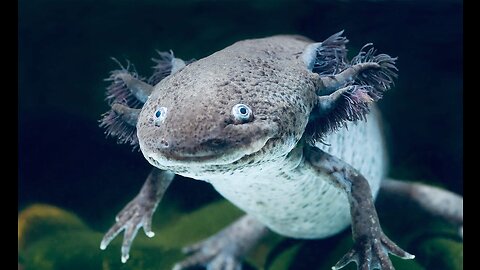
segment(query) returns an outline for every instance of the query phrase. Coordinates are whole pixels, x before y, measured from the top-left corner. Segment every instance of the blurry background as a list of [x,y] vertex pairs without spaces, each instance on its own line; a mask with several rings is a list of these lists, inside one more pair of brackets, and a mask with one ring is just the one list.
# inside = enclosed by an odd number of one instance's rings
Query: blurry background
[[[394,87],[379,103],[384,115],[390,152],[390,176],[434,183],[463,195],[463,116],[462,112],[463,84],[463,28],[462,21],[463,3],[459,1],[300,1],[291,0],[249,1],[129,1],[121,0],[109,1],[19,0],[18,32],[19,48],[18,62],[19,132],[18,178],[19,211],[35,202],[49,203],[75,212],[96,230],[104,231],[112,224],[114,215],[139,191],[150,169],[140,152],[134,151],[127,145],[117,145],[115,139],[106,137],[98,124],[101,114],[108,110],[104,93],[107,83],[103,80],[116,65],[109,57],[116,57],[123,63],[129,58],[141,75],[149,77],[153,63],[150,58],[156,56],[155,50],[173,50],[176,56],[186,60],[193,58],[200,59],[241,39],[261,37],[276,34],[300,34],[319,41],[343,29],[350,42],[348,47],[351,58],[365,43],[372,42],[379,51],[398,57],[399,77]],[[221,199],[209,184],[178,178],[167,193],[163,203],[173,205],[185,211],[193,210],[210,201]]]

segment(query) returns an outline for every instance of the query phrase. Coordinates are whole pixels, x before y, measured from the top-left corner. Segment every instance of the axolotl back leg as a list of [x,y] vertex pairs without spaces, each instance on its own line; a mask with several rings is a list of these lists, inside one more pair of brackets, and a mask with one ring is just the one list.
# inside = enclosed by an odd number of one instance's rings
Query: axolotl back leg
[[412,203],[416,208],[420,208],[433,216],[437,217],[458,227],[460,237],[463,237],[463,197],[447,190],[432,186],[420,183],[399,180],[391,179],[386,179],[382,181],[378,199],[388,205],[391,200],[395,200],[404,205],[407,203]]
[[210,270],[240,270],[242,259],[268,231],[265,226],[250,215],[245,215],[218,233],[202,241],[182,249],[184,253],[191,254],[191,256],[174,266],[173,270],[179,270],[197,266],[204,266]]

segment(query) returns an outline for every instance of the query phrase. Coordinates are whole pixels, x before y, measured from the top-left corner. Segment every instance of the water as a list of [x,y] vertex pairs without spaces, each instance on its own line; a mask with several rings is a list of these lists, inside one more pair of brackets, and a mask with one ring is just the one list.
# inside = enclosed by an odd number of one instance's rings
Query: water
[[[19,179],[18,183],[19,211],[36,202],[48,203],[74,212],[95,230],[104,231],[111,223],[116,212],[137,193],[149,171],[149,166],[139,152],[130,150],[129,146],[116,144],[114,138],[107,139],[97,124],[101,114],[108,110],[104,97],[104,88],[108,85],[103,80],[116,65],[109,57],[115,57],[124,62],[129,59],[140,73],[149,76],[155,50],[173,50],[176,56],[185,59],[202,58],[238,40],[283,33],[300,34],[319,41],[342,29],[349,40],[349,49],[352,56],[366,43],[371,42],[382,52],[398,57],[399,77],[393,89],[386,94],[379,105],[384,114],[390,153],[391,175],[398,178],[421,180],[440,185],[463,195],[463,3],[459,1],[265,1],[184,1],[180,3],[165,1],[96,1],[20,0],[19,5],[19,95]],[[208,184],[178,178],[173,184],[163,201],[176,209],[191,211],[209,202],[222,199]]]

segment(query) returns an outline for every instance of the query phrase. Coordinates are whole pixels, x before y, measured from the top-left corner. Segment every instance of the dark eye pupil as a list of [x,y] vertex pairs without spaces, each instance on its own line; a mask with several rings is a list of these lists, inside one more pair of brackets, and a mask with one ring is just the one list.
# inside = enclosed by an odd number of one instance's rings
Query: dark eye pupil
[[239,112],[244,115],[247,114],[247,109],[243,107],[239,109]]
[[156,111],[155,115],[157,118],[161,116],[161,112],[160,111]]

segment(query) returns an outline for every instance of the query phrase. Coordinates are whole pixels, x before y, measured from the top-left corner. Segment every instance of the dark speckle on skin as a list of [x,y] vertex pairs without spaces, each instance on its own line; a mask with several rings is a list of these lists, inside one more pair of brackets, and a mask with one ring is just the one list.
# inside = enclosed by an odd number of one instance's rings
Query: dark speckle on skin
[[[310,41],[289,36],[277,36],[263,39],[240,41],[218,52],[190,64],[159,82],[142,109],[137,126],[137,133],[142,151],[152,165],[188,177],[208,181],[224,196],[271,228],[288,236],[311,238],[335,233],[348,225],[348,202],[345,197],[338,196],[336,187],[324,183],[330,181],[307,167],[303,158],[303,146],[310,114],[317,104],[318,75],[309,71],[298,53],[303,51]],[[360,150],[367,142],[368,134],[352,136],[356,141],[346,147],[347,142],[342,141],[344,133],[326,138],[332,140],[332,146],[328,150],[356,165],[366,163],[348,159],[352,148],[358,145]],[[236,122],[231,109],[238,104],[246,104],[253,113],[252,121],[243,123]],[[168,115],[157,127],[151,120],[158,106],[168,108]],[[370,170],[375,177],[383,163],[376,162],[377,169]],[[362,152],[358,156],[367,158],[371,154]],[[300,149],[297,154],[291,154],[296,148]],[[316,222],[318,226],[314,228],[309,225]]]

